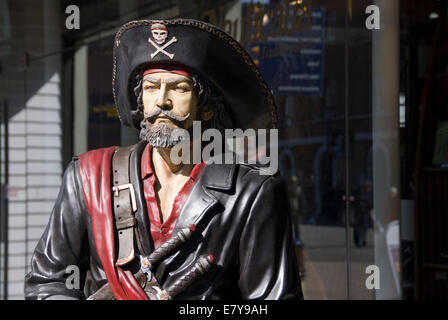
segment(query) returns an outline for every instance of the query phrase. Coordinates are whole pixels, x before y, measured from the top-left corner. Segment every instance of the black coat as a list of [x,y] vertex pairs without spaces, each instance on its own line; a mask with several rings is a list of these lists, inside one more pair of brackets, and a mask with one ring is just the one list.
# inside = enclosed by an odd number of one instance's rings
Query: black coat
[[[242,164],[224,165],[211,164],[205,166],[179,215],[173,234],[195,222],[198,230],[190,240],[177,251],[161,262],[155,271],[156,277],[161,285],[168,286],[185,273],[201,255],[213,254],[216,260],[216,267],[200,278],[176,299],[302,299],[302,294],[293,241],[286,188],[279,174],[273,175],[260,175],[260,169],[254,166]],[[25,295],[26,299],[69,298],[84,299],[108,281],[96,251],[90,217],[87,211],[80,182],[78,162],[75,158],[66,169],[61,188],[47,227],[35,250],[31,263],[31,272],[25,277]],[[138,210],[135,214],[138,227],[138,235],[143,247],[143,256],[154,251],[149,235],[150,229],[140,173],[140,161],[145,144],[141,142],[131,155],[131,181],[136,189]],[[79,266],[82,286],[79,290],[66,288],[66,278],[71,274],[65,270],[70,265]]]

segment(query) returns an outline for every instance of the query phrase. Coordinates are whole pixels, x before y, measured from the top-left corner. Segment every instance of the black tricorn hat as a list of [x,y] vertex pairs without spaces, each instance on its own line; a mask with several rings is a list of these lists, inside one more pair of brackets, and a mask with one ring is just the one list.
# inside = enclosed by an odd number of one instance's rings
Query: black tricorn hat
[[190,19],[175,19],[173,20],[142,20],[130,22],[122,26],[116,34],[114,46],[113,91],[115,101],[122,124],[140,129],[133,121],[132,113],[137,107],[137,101],[134,91],[136,84],[136,73],[143,68],[152,64],[164,63],[174,63],[183,65],[215,86],[222,94],[227,112],[232,120],[234,128],[249,129],[262,129],[277,128],[277,112],[275,102],[271,92],[256,66],[249,55],[239,43],[224,31],[210,24]]

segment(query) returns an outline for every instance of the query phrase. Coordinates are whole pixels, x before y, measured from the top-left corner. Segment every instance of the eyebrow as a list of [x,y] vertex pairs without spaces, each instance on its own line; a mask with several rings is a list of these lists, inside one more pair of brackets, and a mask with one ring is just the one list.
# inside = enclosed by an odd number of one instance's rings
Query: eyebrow
[[[190,78],[183,76],[179,75],[179,77],[174,78],[170,79],[166,79],[166,83],[169,84],[183,82],[187,82],[191,84],[193,82]],[[160,83],[160,78],[156,78],[151,76],[152,75],[146,75],[143,79],[144,81],[148,81],[154,83]]]

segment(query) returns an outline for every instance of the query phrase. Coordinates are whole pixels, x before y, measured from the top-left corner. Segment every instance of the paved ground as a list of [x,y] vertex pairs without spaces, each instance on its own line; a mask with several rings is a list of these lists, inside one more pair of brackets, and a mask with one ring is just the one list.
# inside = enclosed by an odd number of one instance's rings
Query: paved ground
[[[303,290],[305,299],[347,299],[347,265],[346,260],[345,231],[345,227],[323,226],[301,225],[301,238],[304,244],[304,257],[306,272],[306,276],[302,281]],[[367,266],[373,264],[374,257],[373,238],[373,233],[370,229],[367,236],[367,246],[362,248],[357,248],[353,242],[353,231],[351,228],[350,233],[351,244],[350,255],[350,287],[352,299],[375,299],[374,291],[366,289],[365,285],[365,281],[368,275],[365,272]]]

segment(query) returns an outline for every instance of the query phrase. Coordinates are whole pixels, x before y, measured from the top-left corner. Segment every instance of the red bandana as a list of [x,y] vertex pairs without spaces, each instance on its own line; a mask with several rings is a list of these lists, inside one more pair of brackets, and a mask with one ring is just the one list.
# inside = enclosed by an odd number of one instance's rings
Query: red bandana
[[173,73],[185,76],[191,78],[191,74],[189,70],[185,67],[179,64],[165,64],[159,63],[161,64],[152,65],[147,69],[143,72],[143,77],[148,74],[163,72]]

